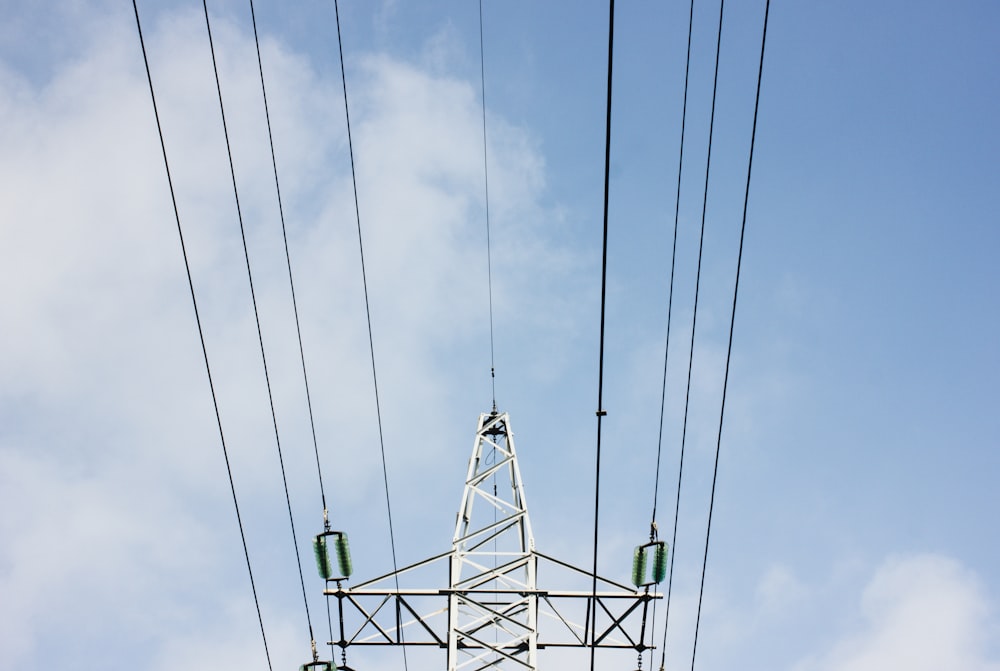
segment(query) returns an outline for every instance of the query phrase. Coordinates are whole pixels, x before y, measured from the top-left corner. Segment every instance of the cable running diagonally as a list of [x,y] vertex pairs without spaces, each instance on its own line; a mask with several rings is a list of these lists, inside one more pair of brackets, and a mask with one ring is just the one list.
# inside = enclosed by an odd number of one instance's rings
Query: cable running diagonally
[[[679,220],[679,207],[684,159],[684,146],[686,135],[686,117],[688,97],[691,53],[694,0],[689,3],[689,15],[680,135],[677,183],[675,197],[675,211],[672,248],[664,358],[655,479],[651,523],[651,541],[657,533],[656,519],[665,415],[665,404],[672,318],[672,304],[673,300]],[[664,620],[664,634],[661,649],[661,671],[665,664],[666,635],[669,619],[669,595],[672,584],[673,562],[673,554],[675,550],[677,530],[677,514],[679,510],[680,476],[683,471],[683,455],[682,453],[677,492],[677,503],[670,547],[670,576],[668,580],[668,592],[667,607]],[[654,601],[651,631],[655,632],[656,614],[656,602]],[[652,666],[653,649],[650,649],[650,666]]]
[[[659,424],[656,472],[652,520],[651,524],[655,525],[657,505],[665,412],[665,405],[672,313],[672,305],[675,275],[677,242],[679,223],[679,207],[684,159],[684,147],[686,136],[686,119],[689,85],[692,41],[694,0],[689,3],[689,23],[688,28],[679,151],[677,183],[675,197],[675,210],[672,251],[663,375]],[[683,471],[683,445],[680,456],[675,514],[671,540],[668,585],[660,668],[664,669],[667,630],[669,623],[669,611],[678,522],[680,494]],[[654,632],[655,630],[655,602],[654,604]]]
[[[346,72],[344,62],[338,0],[334,0],[338,48],[342,78],[345,114],[357,227],[368,331],[377,417],[386,499],[387,516],[390,536],[390,544],[396,589],[399,590],[398,568],[391,511],[386,455],[378,389],[370,306],[365,268],[363,242],[351,129],[346,81]],[[401,646],[404,664],[404,669],[408,669],[406,650],[405,646]],[[401,642],[403,635],[400,630],[399,635]]]
[[166,150],[162,126],[158,111],[147,53],[144,41],[136,0],[132,0],[136,22],[152,103],[177,229],[201,347],[208,380],[224,458],[243,549],[268,666],[273,671],[268,645],[243,525],[222,424],[203,331],[188,257]]
[[[304,349],[295,289],[278,173],[275,150],[260,47],[253,0],[249,0],[249,4],[255,43],[264,109],[276,191],[287,268],[303,378],[312,439],[323,512],[324,530],[329,530],[329,517],[319,453],[318,444],[310,393]],[[332,622],[330,622],[330,640],[332,640]],[[315,639],[312,643],[315,659]]]
[[275,150],[268,104],[253,0],[249,0],[264,106],[279,212],[294,315],[304,384],[312,438],[325,522],[328,514],[314,419],[301,329],[291,262],[277,166]]
[[493,309],[491,240],[489,206],[488,170],[488,150],[486,128],[485,70],[485,64],[483,30],[483,17],[482,0],[479,0],[479,21],[482,101],[482,116],[483,138],[485,207],[487,247],[489,307],[491,379],[492,394],[493,398],[492,404],[494,412],[496,409],[495,366],[494,341]]
[[229,165],[243,248],[254,315],[273,425],[280,468],[288,512],[291,531],[309,633],[310,641],[315,641],[304,581],[304,577],[292,510],[277,421],[261,328],[245,231],[239,197],[222,93],[207,4],[207,0],[203,0],[203,7],[218,96]]
[[606,413],[603,407],[603,385],[607,272],[609,188],[611,137],[613,50],[614,22],[614,0],[609,1],[608,63],[607,76],[606,130],[604,184],[601,297],[600,320],[597,423],[595,481],[594,532],[592,591],[590,614],[590,671],[595,670],[597,601],[597,563],[598,557],[600,482],[602,420]]
[[725,405],[731,357],[740,277],[752,170],[752,165],[755,142],[764,59],[770,0],[766,0],[761,45],[754,111],[748,162],[739,247],[735,280],[723,387],[712,483],[704,553],[693,647],[692,654],[692,671],[694,669],[706,570],[712,518],[716,488],[721,440],[725,409]]
[[[693,366],[693,358],[696,330],[705,229],[707,210],[707,200],[709,184],[716,103],[724,0],[721,0],[713,81],[713,86],[706,163],[696,275],[687,378],[685,394],[685,403],[683,416],[677,496],[673,537],[675,544],[679,513],[680,491],[683,473],[683,466],[690,402],[690,396]],[[672,589],[672,578],[676,549],[676,544],[671,552],[664,634],[664,650],[660,652],[665,658],[665,645]]]

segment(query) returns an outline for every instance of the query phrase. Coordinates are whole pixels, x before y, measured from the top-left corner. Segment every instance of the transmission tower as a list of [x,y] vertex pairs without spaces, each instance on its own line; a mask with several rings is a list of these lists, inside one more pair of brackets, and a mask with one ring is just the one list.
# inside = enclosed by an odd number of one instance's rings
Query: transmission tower
[[[592,589],[595,574],[536,551],[508,413],[494,411],[480,415],[450,551],[350,587],[344,586],[347,576],[334,577],[328,571],[326,595],[336,597],[340,639],[330,643],[345,652],[351,647],[378,646],[436,647],[446,651],[447,671],[480,671],[488,668],[538,670],[540,650],[596,648],[630,651],[639,655],[651,647],[645,644],[649,604],[662,596],[649,588],[662,579],[666,549],[663,543],[651,543],[635,549],[632,587],[597,576],[598,590]],[[341,574],[350,574],[350,560],[341,561]],[[651,568],[652,579],[647,581],[647,567]]]

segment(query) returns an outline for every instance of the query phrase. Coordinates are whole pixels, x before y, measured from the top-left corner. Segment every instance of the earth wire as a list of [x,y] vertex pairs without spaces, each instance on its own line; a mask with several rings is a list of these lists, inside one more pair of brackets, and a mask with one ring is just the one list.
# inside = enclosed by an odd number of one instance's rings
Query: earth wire
[[488,152],[486,128],[485,70],[482,0],[479,0],[479,18],[480,52],[482,103],[482,112],[484,171],[485,206],[487,244],[489,304],[491,379],[493,402],[493,410],[496,411],[495,368],[494,339],[492,278],[492,260],[490,227],[489,204],[488,171]]

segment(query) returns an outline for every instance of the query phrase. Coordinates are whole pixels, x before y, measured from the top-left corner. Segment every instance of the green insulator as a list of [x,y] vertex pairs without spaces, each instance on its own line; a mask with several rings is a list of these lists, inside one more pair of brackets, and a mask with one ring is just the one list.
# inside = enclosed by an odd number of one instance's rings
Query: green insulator
[[299,671],[335,671],[332,662],[317,661],[309,663],[300,666]]
[[319,534],[314,538],[313,543],[315,557],[319,574],[324,580],[329,580],[334,574],[333,568],[330,559],[329,552],[326,540],[328,534]]
[[632,581],[634,585],[638,587],[645,584],[646,564],[646,557],[645,546],[637,546],[633,554],[632,573]]
[[668,552],[666,543],[661,541],[656,546],[653,561],[653,581],[658,584],[662,582],[666,576],[667,568],[667,558]]
[[338,564],[341,574],[345,579],[352,574],[353,570],[348,540],[346,533],[340,533],[336,535],[335,544],[335,548],[337,556]]

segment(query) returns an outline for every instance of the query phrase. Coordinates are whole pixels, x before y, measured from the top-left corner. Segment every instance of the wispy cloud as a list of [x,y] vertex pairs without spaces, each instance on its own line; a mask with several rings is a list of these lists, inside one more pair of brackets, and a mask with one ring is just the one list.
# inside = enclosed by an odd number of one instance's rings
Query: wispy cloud
[[[53,78],[37,82],[7,64],[0,78],[0,227],[0,278],[5,326],[0,335],[0,531],[1,667],[23,668],[89,658],[97,669],[140,657],[154,669],[173,659],[192,669],[260,658],[255,622],[197,339],[136,36],[125,16],[91,23],[85,47],[57,67]],[[465,428],[488,401],[488,369],[480,364],[488,347],[480,111],[474,85],[383,56],[369,55],[349,74],[359,187],[391,477],[424,467],[424,477],[393,479],[397,514],[421,514],[402,503],[417,495],[453,506],[457,488],[427,487],[427,477],[442,477],[435,458],[469,443]],[[146,26],[155,83],[206,335],[268,629],[281,668],[303,661],[307,648],[282,495],[203,25],[197,13],[164,13]],[[378,449],[339,72],[317,73],[290,48],[265,38],[263,48],[300,308],[331,504],[354,519],[356,545],[362,555],[385,544]],[[219,18],[214,26],[236,168],[297,519],[304,525],[303,551],[321,518],[252,41],[244,28]],[[515,227],[524,254],[501,261],[512,281],[497,280],[498,314],[507,315],[527,290],[536,307],[552,301],[553,309],[521,316],[522,338],[554,339],[553,313],[574,314],[558,284],[575,262],[572,250],[554,245],[540,198],[544,165],[526,132],[494,118],[491,139],[498,225]],[[320,588],[306,565],[314,612],[321,613]],[[410,526],[403,539],[420,542],[420,524]],[[385,554],[369,562],[370,570],[384,569]],[[430,409],[414,425],[415,403]]]
[[987,594],[976,575],[954,559],[935,555],[919,555],[888,559],[877,571],[861,595],[856,621],[828,650],[802,661],[794,667],[796,671],[872,671],[893,668],[904,668],[919,671],[937,671],[945,669],[962,669],[968,671],[994,671],[1000,667],[995,644],[1000,629]]

